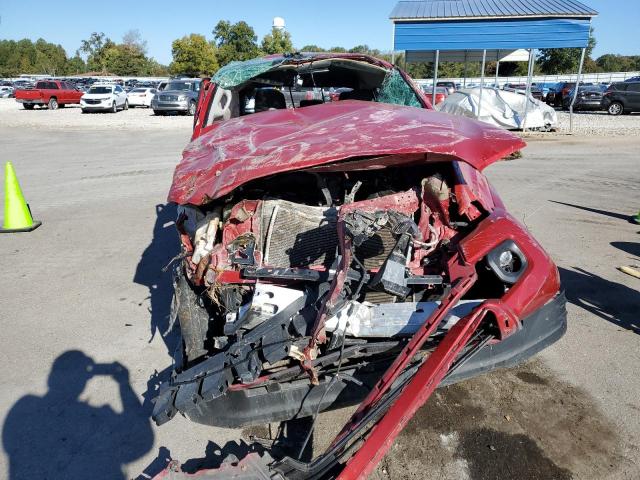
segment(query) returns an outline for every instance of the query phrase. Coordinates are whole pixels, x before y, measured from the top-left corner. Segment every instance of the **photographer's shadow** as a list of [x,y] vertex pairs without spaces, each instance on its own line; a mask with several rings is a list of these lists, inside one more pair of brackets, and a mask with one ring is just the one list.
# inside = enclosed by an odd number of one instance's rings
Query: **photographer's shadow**
[[150,331],[149,344],[158,333],[165,344],[168,355],[173,356],[179,343],[176,329],[172,329],[170,324],[171,306],[173,295],[173,282],[171,270],[162,271],[180,252],[178,236],[174,222],[178,213],[175,204],[158,204],[156,208],[156,218],[153,233],[153,238],[142,254],[134,276],[133,281],[148,288],[150,304]]
[[[90,358],[80,351],[67,351],[54,361],[48,379],[48,392],[43,396],[27,395],[18,400],[7,415],[2,431],[3,445],[9,461],[9,480],[35,479],[97,479],[124,480],[123,466],[144,456],[153,446],[154,436],[149,417],[129,383],[129,373],[121,364],[97,364]],[[118,412],[109,405],[94,407],[80,400],[80,396],[91,378],[100,375],[110,376],[118,385],[123,412]]]

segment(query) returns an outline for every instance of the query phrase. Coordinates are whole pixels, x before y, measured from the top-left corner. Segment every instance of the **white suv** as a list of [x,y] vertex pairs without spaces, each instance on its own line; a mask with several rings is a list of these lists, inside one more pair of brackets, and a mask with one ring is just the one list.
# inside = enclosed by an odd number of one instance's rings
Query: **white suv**
[[128,102],[127,95],[123,88],[119,85],[109,84],[93,84],[88,91],[81,97],[80,104],[83,114],[92,111],[109,111],[115,114],[118,109],[128,110]]

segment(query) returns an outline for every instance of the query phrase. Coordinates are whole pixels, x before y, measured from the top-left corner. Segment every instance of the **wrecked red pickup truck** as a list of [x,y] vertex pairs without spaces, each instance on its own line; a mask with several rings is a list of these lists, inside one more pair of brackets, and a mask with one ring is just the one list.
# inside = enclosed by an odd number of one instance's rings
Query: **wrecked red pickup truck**
[[[317,416],[319,412],[349,405],[360,405],[325,453],[308,463],[296,458],[251,454],[237,466],[201,472],[199,478],[366,478],[390,447],[398,433],[436,388],[500,367],[515,365],[559,339],[566,330],[566,309],[556,266],[523,226],[510,215],[481,170],[525,146],[523,141],[510,133],[469,119],[433,112],[427,99],[402,71],[383,61],[357,54],[298,54],[269,57],[226,66],[202,87],[192,137],[176,170],[168,200],[180,205],[177,223],[182,246],[181,264],[175,269],[175,312],[181,330],[182,348],[170,381],[163,385],[155,401],[154,420],[161,425],[180,413],[195,422],[224,427],[236,427]],[[286,97],[293,87],[343,90],[338,101],[291,99],[288,109]],[[157,478],[188,478],[173,466]]]

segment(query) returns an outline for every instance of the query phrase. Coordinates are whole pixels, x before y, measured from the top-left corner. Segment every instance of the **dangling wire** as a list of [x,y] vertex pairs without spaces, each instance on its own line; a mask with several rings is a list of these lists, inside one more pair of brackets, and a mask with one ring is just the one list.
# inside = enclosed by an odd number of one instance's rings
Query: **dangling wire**
[[[345,335],[343,333],[337,370],[326,389],[323,393],[314,413],[310,429],[298,453],[297,459],[300,460],[315,428],[316,421],[320,411],[321,406],[327,394],[340,377],[340,373],[342,365],[345,342]],[[348,320],[345,326],[345,331],[349,325]]]

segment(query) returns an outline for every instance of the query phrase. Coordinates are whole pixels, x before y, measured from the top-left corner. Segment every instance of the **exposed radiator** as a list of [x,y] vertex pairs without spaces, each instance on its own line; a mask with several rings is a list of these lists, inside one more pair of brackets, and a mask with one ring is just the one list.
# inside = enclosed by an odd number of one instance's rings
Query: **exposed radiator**
[[268,200],[264,202],[262,213],[262,224],[264,263],[271,266],[284,267],[298,267],[321,266],[330,267],[336,258],[337,246],[337,235],[336,231],[337,215],[337,208],[315,207],[279,200]]
[[[262,237],[262,248],[265,265],[280,267],[302,267],[319,266],[330,267],[336,258],[338,242],[336,227],[338,210],[334,208],[309,206],[281,200],[266,200],[263,205],[261,225]],[[395,240],[389,229],[382,229],[370,239],[355,249],[354,253],[367,269],[376,269],[380,267],[395,244]]]

